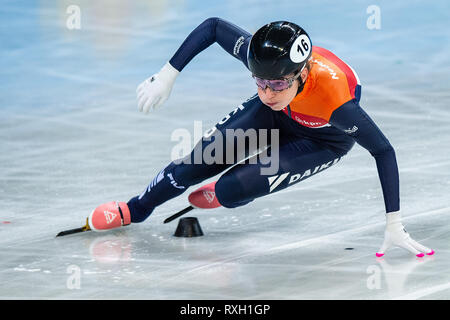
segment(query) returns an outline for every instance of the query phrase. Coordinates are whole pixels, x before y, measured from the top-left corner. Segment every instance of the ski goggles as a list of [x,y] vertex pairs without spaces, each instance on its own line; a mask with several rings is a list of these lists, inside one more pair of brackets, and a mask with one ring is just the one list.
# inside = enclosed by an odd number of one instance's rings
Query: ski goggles
[[291,87],[293,83],[300,75],[303,69],[303,67],[299,72],[292,77],[291,78],[287,78],[271,80],[264,79],[257,77],[253,75],[252,77],[255,79],[257,86],[263,90],[264,90],[268,87],[273,91],[282,91],[287,89]]

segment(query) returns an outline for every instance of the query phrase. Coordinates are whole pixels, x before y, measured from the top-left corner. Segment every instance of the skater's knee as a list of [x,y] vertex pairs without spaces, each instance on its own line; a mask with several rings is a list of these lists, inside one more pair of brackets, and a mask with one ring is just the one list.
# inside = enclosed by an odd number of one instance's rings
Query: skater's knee
[[173,179],[179,184],[187,188],[191,186],[202,182],[207,179],[212,177],[226,169],[218,165],[194,164],[172,162],[167,169],[171,174]]
[[233,208],[245,205],[252,201],[254,199],[248,199],[245,195],[244,189],[242,183],[243,183],[234,173],[226,172],[217,182],[215,186],[215,190],[216,194],[218,200],[221,205],[227,208]]

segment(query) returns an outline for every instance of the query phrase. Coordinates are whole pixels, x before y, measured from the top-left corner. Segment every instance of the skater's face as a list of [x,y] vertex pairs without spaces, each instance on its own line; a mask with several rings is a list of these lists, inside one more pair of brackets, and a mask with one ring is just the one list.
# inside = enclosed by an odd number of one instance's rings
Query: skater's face
[[[268,86],[264,89],[258,86],[258,93],[259,97],[263,103],[275,111],[280,111],[284,109],[294,98],[297,94],[298,89],[301,83],[305,82],[307,78],[308,74],[308,69],[304,68],[301,73],[299,78],[293,81],[292,86],[284,90],[278,91],[274,91]],[[287,78],[295,76],[295,74],[291,74],[286,77]]]

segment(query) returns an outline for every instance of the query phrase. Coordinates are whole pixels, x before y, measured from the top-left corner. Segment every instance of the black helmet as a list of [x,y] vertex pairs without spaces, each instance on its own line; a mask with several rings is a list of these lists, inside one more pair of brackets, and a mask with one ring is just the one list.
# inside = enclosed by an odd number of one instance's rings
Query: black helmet
[[300,27],[294,23],[283,21],[276,21],[268,24],[262,27],[252,36],[248,53],[248,67],[254,76],[264,79],[280,79],[291,73],[295,72],[305,66],[312,53],[312,46],[311,41],[307,33]]

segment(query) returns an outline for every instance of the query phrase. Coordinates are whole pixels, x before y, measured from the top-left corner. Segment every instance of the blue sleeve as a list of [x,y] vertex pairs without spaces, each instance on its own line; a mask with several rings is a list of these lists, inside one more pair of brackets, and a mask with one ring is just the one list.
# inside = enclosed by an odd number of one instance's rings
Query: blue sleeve
[[373,121],[359,105],[355,99],[344,104],[334,111],[330,119],[330,124],[345,132],[352,137],[360,145],[370,152],[371,155],[375,158],[379,177],[381,184],[387,213],[400,210],[399,189],[399,175],[395,152],[389,141]]
[[233,24],[219,18],[208,18],[195,29],[191,32],[174,55],[169,62],[176,69],[180,71],[199,53],[211,45],[216,42],[227,52],[244,63],[247,68],[247,49],[251,38],[251,34]]

